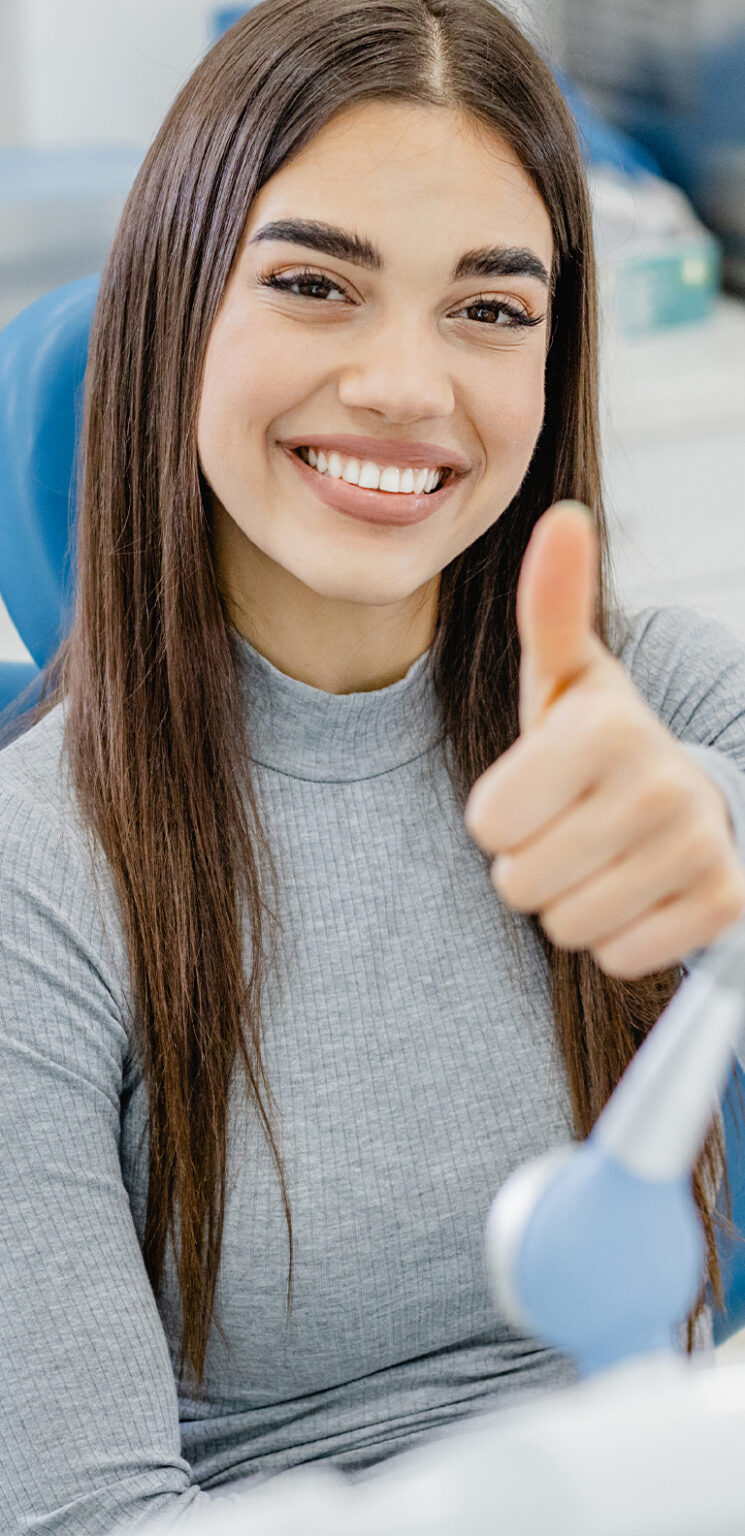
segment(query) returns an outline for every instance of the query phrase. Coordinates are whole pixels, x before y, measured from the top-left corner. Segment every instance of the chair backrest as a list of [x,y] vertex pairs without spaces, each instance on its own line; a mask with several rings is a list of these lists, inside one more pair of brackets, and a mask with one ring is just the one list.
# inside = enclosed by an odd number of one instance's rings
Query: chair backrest
[[76,451],[81,429],[83,389],[89,336],[100,280],[98,273],[51,291],[21,312],[0,331],[0,482],[3,498],[3,535],[0,541],[0,593],[13,623],[32,657],[33,664],[0,662],[0,708],[5,707],[57,648],[68,629],[74,606],[74,539],[77,480]]
[[[3,537],[0,541],[0,594],[37,668],[44,665],[66,634],[74,607],[73,541],[77,483],[76,453],[82,417],[82,400],[89,334],[100,280],[98,274],[61,287],[29,306],[0,332],[0,484],[3,488]],[[714,1314],[714,1336],[717,1344],[745,1325],[745,1242],[719,1241],[727,1311]],[[731,1185],[734,1221],[745,1232],[745,1131],[740,1132],[737,1096],[730,1087],[723,1104],[728,1173]],[[0,662],[0,708],[12,701],[34,673],[34,667]],[[745,1102],[745,1075],[738,1066],[737,1073]]]

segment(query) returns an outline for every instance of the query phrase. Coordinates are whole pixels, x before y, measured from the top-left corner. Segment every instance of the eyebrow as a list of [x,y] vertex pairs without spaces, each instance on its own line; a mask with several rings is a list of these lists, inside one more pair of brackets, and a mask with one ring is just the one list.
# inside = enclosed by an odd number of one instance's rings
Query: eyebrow
[[[336,226],[319,221],[292,218],[272,221],[261,227],[247,244],[253,244],[266,240],[279,240],[304,246],[377,272],[382,271],[385,265],[382,255],[371,242]],[[524,247],[494,246],[467,251],[456,262],[450,277],[450,282],[472,277],[529,276],[536,278],[548,288],[549,276],[545,266],[535,253]]]

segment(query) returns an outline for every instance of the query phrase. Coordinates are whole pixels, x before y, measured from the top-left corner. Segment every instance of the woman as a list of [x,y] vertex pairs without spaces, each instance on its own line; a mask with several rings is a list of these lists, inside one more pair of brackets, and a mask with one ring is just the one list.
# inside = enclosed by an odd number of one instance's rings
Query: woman
[[[642,1039],[680,983],[684,957],[714,934],[678,929],[673,965],[601,965],[589,945],[549,939],[549,917],[493,889],[489,826],[470,836],[463,809],[474,782],[522,740],[518,583],[534,527],[558,499],[576,497],[591,510],[600,566],[593,630],[605,661],[709,795],[712,846],[740,861],[745,843],[745,729],[737,720],[745,657],[730,632],[681,608],[623,617],[611,601],[598,459],[595,282],[587,193],[572,120],[547,68],[511,20],[488,0],[262,0],[206,56],[176,99],[137,176],[103,273],[88,356],[74,625],[50,667],[45,699],[0,757],[2,878],[3,1188],[5,1339],[0,1525],[82,1534],[206,1505],[227,1487],[315,1459],[358,1472],[469,1412],[574,1378],[572,1363],[496,1316],[485,1269],[482,1226],[495,1191],[514,1166],[590,1128]],[[721,1300],[712,1210],[722,1171],[721,1126],[713,1123],[694,1176],[714,1296]],[[683,1332],[689,1349],[709,1338],[703,1293]]]

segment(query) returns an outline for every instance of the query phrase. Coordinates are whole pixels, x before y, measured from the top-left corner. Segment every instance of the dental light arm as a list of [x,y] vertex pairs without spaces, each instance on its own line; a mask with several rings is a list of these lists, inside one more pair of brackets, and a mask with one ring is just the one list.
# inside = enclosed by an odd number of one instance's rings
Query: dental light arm
[[692,1168],[719,1100],[745,1013],[745,926],[741,921],[701,957],[642,1044],[586,1140],[525,1164],[503,1184],[488,1214],[486,1239],[495,1298],[511,1321],[574,1357],[582,1377],[628,1357],[674,1349],[675,1333],[698,1296],[705,1272],[704,1236],[692,1192]]

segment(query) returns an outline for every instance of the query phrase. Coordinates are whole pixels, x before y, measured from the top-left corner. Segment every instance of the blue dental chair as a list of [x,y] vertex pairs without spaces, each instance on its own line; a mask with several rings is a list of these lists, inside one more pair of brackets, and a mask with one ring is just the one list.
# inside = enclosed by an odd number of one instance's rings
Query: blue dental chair
[[[55,289],[20,313],[0,333],[0,484],[2,491],[0,546],[0,595],[16,628],[33,659],[32,663],[0,661],[0,711],[8,710],[0,725],[37,701],[38,689],[31,687],[22,699],[21,692],[33,683],[69,629],[74,609],[75,570],[71,569],[77,488],[76,448],[82,421],[83,389],[89,336],[100,280],[96,274]],[[726,1305],[725,1312],[714,1311],[714,1339],[718,1345],[745,1325],[745,1243],[718,1238]],[[735,1225],[745,1235],[745,1128],[741,1123],[736,1085],[730,1080],[723,1104],[727,1159]],[[745,1101],[745,1076],[738,1064],[737,1077]]]

